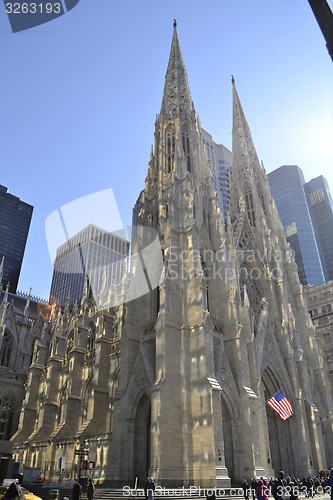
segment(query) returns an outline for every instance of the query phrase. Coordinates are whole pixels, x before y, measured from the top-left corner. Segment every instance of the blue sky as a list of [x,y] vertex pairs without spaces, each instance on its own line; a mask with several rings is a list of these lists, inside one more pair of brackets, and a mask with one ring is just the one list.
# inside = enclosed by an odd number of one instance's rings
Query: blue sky
[[177,19],[179,37],[188,74],[192,96],[203,127],[212,134],[215,141],[231,147],[231,74],[235,75],[237,87],[258,153],[268,172],[284,164],[297,164],[303,169],[306,181],[323,173],[333,191],[333,98],[333,66],[322,35],[307,0],[142,0],[82,0],[67,14],[39,28],[12,34],[4,7],[0,2],[0,24],[1,98],[0,115],[1,149],[0,183],[8,187],[9,191],[35,207],[18,289],[26,292],[31,285],[33,295],[48,297],[52,274],[52,268],[45,235],[45,221],[52,212],[67,203],[100,190],[112,188],[124,223],[131,224],[131,210],[144,183],[156,116],[159,112],[172,34],[172,20]]

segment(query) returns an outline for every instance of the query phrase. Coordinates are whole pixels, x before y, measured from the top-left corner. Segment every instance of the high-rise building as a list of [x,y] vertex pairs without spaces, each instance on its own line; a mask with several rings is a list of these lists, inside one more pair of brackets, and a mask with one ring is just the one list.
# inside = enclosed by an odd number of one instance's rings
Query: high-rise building
[[9,289],[10,293],[16,293],[23,258],[27,240],[33,209],[34,207],[24,202],[17,197],[8,193],[8,189],[0,184],[0,263],[3,258],[3,283],[5,287],[8,282],[10,285]]
[[268,174],[268,178],[271,191],[274,200],[283,226],[285,231],[286,237],[294,252],[300,280],[303,285],[315,285],[324,282],[324,277],[312,223],[304,190],[304,186],[305,182],[302,170],[296,165],[284,165]]
[[324,275],[325,281],[333,280],[333,203],[327,180],[322,175],[304,184],[305,192],[313,226]]
[[230,197],[230,181],[229,177],[232,160],[232,152],[222,144],[217,144],[209,133],[203,129],[201,129],[203,145],[207,155],[208,163],[211,169],[213,177],[215,189],[218,195],[219,204],[225,220],[227,220],[227,213],[229,209]]
[[[333,404],[328,375],[320,358],[314,330],[306,305],[296,265],[270,192],[267,176],[258,159],[248,124],[233,80],[233,162],[230,175],[230,217],[224,223],[203,145],[199,121],[191,96],[175,23],[161,107],[155,123],[154,146],[149,160],[145,186],[139,197],[133,218],[138,223],[131,254],[133,289],[138,282],[152,283],[150,265],[162,255],[163,267],[159,282],[125,303],[130,282],[126,281],[118,307],[101,310],[86,302],[44,323],[42,340],[36,344],[27,379],[26,394],[17,433],[13,437],[13,457],[23,467],[39,467],[46,462],[50,479],[59,480],[59,457],[67,457],[62,479],[72,478],[77,470],[77,450],[81,445],[95,464],[94,477],[97,482],[109,482],[115,487],[132,484],[135,477],[140,486],[150,474],[161,487],[225,487],[246,477],[275,476],[281,468],[298,477],[313,476],[333,463],[333,423],[327,417]],[[282,391],[289,398],[293,413],[279,417],[265,402]],[[151,227],[158,235],[159,251],[148,251],[143,227]],[[283,411],[285,399],[278,398],[277,407]]]
[[58,303],[62,309],[66,306],[71,307],[76,303],[81,302],[83,294],[87,293],[97,299],[102,289],[111,285],[120,285],[126,269],[129,252],[129,241],[113,233],[108,232],[92,224],[91,224],[69,239],[57,249],[50,294],[50,302]]

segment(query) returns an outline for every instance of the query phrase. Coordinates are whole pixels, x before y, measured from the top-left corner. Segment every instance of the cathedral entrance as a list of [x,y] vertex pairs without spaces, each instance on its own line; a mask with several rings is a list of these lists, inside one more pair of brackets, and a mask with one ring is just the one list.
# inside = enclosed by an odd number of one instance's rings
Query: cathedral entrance
[[[283,420],[270,408],[266,404],[266,410],[270,455],[268,459],[271,463],[271,468],[274,469],[276,476],[280,470],[288,471],[288,475],[295,475],[292,444],[293,440],[291,435],[290,422],[287,420]],[[266,401],[280,390],[283,386],[282,382],[275,371],[270,365],[265,370],[262,376],[262,381],[264,389],[264,397]]]
[[134,476],[138,478],[138,485],[142,487],[148,474],[150,466],[150,448],[151,422],[151,405],[150,400],[145,393],[141,398],[137,408],[135,419],[134,434]]

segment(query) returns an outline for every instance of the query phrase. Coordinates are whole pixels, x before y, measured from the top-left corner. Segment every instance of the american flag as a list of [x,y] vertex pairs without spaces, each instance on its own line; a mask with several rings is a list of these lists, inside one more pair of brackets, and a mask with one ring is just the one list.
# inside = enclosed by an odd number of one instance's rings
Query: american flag
[[292,407],[290,402],[284,393],[280,390],[273,396],[267,401],[267,405],[271,407],[280,417],[281,419],[285,420],[290,417],[293,413]]

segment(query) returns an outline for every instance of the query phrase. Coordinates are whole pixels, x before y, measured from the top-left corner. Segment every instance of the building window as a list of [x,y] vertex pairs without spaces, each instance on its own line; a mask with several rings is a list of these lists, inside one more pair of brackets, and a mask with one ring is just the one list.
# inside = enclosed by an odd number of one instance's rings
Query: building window
[[295,222],[292,223],[285,227],[285,232],[287,237],[291,237],[297,234],[297,227]]
[[317,204],[324,200],[326,197],[324,190],[321,188],[317,190],[310,193],[310,203],[312,206]]
[[331,382],[333,385],[333,371],[328,372],[330,373],[330,376]]
[[255,213],[254,208],[253,197],[252,193],[248,187],[245,191],[245,196],[246,208],[248,213],[248,217],[250,222],[253,227],[255,227]]
[[74,343],[74,331],[71,331],[68,337],[66,345],[66,352],[65,356],[67,360],[68,359],[70,355],[71,350],[73,349]]
[[319,309],[315,308],[311,311],[310,312],[311,317],[317,317],[318,315],[318,310]]
[[327,333],[323,333],[323,336],[324,344],[330,344],[332,341],[332,337],[330,332],[325,332]]
[[173,125],[170,125],[167,130],[166,133],[166,145],[167,167],[167,173],[170,173],[173,168],[174,164],[175,150],[175,129]]
[[9,365],[12,349],[13,345],[12,344],[12,337],[10,333],[6,330],[5,331],[2,343],[0,354],[0,365],[3,366],[8,367]]
[[185,156],[187,168],[187,171],[191,172],[190,150],[189,132],[187,127],[184,127],[184,128],[182,136],[182,143],[183,149]]
[[59,399],[59,403],[57,411],[56,424],[58,425],[64,423],[66,419],[66,411],[67,391],[67,382],[65,382],[65,384],[62,389],[60,395]]
[[328,362],[332,363],[333,361],[333,349],[329,350],[327,350],[326,353],[326,358]]
[[329,320],[327,316],[320,318],[319,321],[319,325],[321,325],[329,322]]
[[262,204],[263,210],[265,214],[266,215],[267,215],[266,212],[265,204],[264,199],[263,193],[260,185],[258,186],[257,187],[258,195],[260,200]]
[[8,393],[0,395],[0,440],[8,440],[11,436],[11,431],[13,419],[14,406],[14,401],[11,395]]
[[88,330],[87,343],[86,347],[88,351],[93,350],[95,347],[96,329],[94,322],[93,324],[92,322],[89,326]]
[[86,421],[91,419],[93,416],[94,393],[94,392],[92,380],[92,376],[87,382],[85,387],[83,391],[82,400],[82,423],[86,422]]

